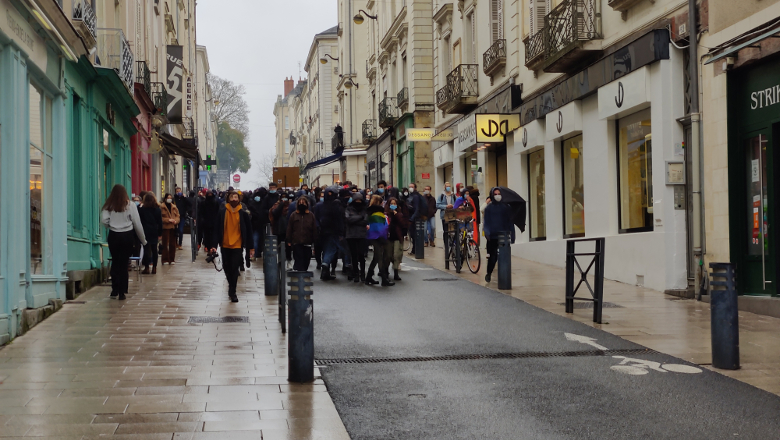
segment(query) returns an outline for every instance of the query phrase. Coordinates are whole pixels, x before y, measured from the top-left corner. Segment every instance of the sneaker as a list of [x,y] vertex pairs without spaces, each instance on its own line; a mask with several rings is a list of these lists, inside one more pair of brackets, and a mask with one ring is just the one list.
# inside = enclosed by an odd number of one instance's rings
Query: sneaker
[[169,265],[175,265],[175,263],[176,262],[173,261],[169,262]]
[[231,302],[233,303],[237,303],[238,301],[238,300],[237,296],[234,296],[230,297]]
[[113,292],[111,292],[110,297],[110,299],[117,299],[118,295],[117,293]]
[[491,274],[489,273],[488,272],[485,276],[485,281],[489,283],[491,280]]
[[293,261],[287,261],[286,263],[286,267],[288,271],[291,271],[293,268]]
[[126,300],[126,295],[124,293],[120,293],[122,294],[119,294],[118,299],[119,301],[123,301]]

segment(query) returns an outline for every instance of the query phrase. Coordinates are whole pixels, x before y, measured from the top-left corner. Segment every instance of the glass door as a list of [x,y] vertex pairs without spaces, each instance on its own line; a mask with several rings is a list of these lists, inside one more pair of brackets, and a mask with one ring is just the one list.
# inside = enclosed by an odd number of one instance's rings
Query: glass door
[[740,277],[741,291],[745,294],[775,294],[775,276],[774,267],[775,252],[770,235],[772,231],[773,216],[772,211],[774,197],[772,167],[772,151],[769,147],[770,141],[768,132],[759,132],[744,140],[745,150],[745,159],[746,197],[743,205],[746,212],[747,227],[745,239],[746,247],[745,263],[743,273]]

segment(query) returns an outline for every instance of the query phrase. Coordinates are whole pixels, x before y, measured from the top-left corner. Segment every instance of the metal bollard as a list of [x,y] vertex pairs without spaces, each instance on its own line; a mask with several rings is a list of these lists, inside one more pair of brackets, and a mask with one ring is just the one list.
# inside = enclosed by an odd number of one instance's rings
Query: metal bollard
[[712,366],[720,369],[735,370],[740,368],[739,357],[738,301],[736,282],[735,264],[730,263],[710,263],[711,275],[710,275],[712,291],[710,296],[711,320]]
[[264,244],[263,273],[264,271],[264,290],[265,296],[273,296],[278,294],[279,287],[278,266],[278,251],[276,239],[275,235],[266,234]]
[[288,339],[288,381],[302,383],[314,381],[314,358],[313,317],[312,282],[313,272],[292,271],[287,274],[290,280],[287,284],[290,288],[289,297],[289,321],[290,325]]
[[512,286],[511,269],[511,233],[507,232],[500,232],[498,235],[498,262],[498,290],[511,290]]
[[278,247],[278,251],[279,251],[277,260],[281,262],[278,266],[278,274],[279,278],[278,287],[278,296],[279,318],[281,325],[281,329],[283,334],[287,332],[286,309],[287,298],[286,285],[287,274],[286,269],[286,244],[283,240]]
[[426,232],[426,225],[425,221],[421,220],[417,220],[415,223],[415,241],[414,245],[415,249],[415,259],[425,259],[425,251],[424,251]]

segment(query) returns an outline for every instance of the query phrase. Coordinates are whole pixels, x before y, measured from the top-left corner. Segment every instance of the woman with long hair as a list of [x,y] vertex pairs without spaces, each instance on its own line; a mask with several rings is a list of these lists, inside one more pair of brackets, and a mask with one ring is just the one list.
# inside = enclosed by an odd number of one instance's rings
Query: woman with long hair
[[136,238],[145,246],[147,242],[136,204],[132,203],[124,186],[117,184],[112,189],[101,211],[101,223],[109,228],[109,232],[107,241],[112,258],[111,271],[112,285],[111,298],[117,298],[125,301],[128,290],[129,277],[127,269]]
[[180,214],[171,194],[167,192],[160,206],[163,226],[162,235],[162,264],[169,263],[169,265],[175,264],[175,256],[178,233],[177,225],[180,223]]
[[147,192],[143,199],[143,203],[139,209],[139,214],[147,240],[147,244],[144,249],[144,256],[143,260],[144,268],[142,274],[150,274],[149,266],[152,266],[151,274],[156,274],[158,259],[158,241],[161,237],[163,229],[162,215],[161,210],[155,196],[152,192]]
[[[401,280],[399,275],[400,267],[403,257],[403,241],[409,226],[409,220],[404,208],[403,202],[396,197],[390,197],[385,208],[385,213],[389,221],[389,230],[388,239],[385,250],[385,258],[388,263],[388,267],[391,262],[394,269],[394,276],[393,278],[396,282]],[[388,268],[388,276],[389,274],[389,266]]]
[[379,284],[373,278],[374,268],[379,267],[379,277],[385,285],[390,285],[388,273],[388,262],[385,256],[385,252],[387,244],[388,230],[388,224],[383,205],[384,199],[379,195],[373,195],[370,199],[369,206],[366,211],[369,227],[367,233],[368,244],[373,247],[373,256],[367,271],[367,273],[364,283],[367,285]]

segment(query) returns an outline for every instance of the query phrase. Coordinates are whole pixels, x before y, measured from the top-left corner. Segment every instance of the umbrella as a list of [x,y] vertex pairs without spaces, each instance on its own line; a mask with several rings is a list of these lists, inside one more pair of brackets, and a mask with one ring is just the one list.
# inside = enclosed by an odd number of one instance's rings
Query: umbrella
[[501,202],[510,205],[512,213],[512,222],[523,232],[525,231],[526,223],[526,201],[518,194],[513,190],[503,186],[499,186],[491,189],[489,197],[491,197],[495,189],[501,190],[502,199]]

